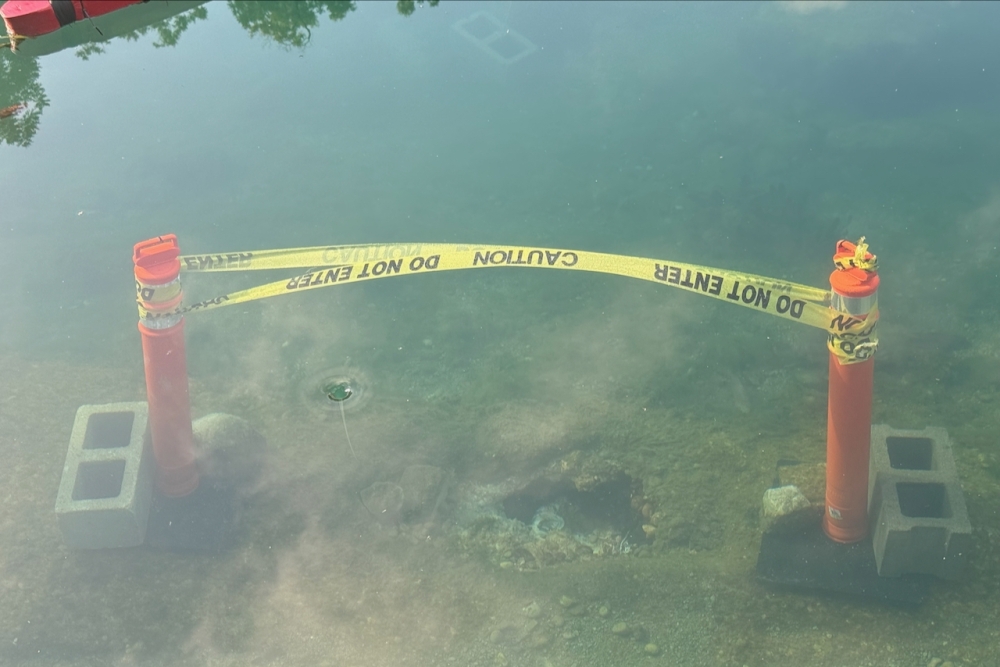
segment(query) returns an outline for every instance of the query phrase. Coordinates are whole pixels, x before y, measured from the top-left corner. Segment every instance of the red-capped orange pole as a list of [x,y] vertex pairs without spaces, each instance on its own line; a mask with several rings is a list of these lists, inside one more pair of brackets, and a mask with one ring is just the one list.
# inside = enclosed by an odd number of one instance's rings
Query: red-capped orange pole
[[199,481],[195,460],[183,326],[183,317],[179,312],[182,296],[180,280],[179,246],[175,235],[171,234],[138,243],[134,248],[135,275],[140,315],[139,330],[142,340],[153,455],[157,465],[156,485],[164,495],[177,497],[187,495],[197,488]]
[[[823,523],[824,532],[836,542],[851,543],[864,539],[868,533],[868,481],[874,357],[866,354],[863,361],[844,363],[831,349],[829,360],[828,428],[827,439],[826,506]],[[875,312],[879,279],[876,269],[875,256],[868,252],[863,238],[857,245],[844,240],[838,243],[834,259],[837,269],[831,274],[832,308],[842,314],[845,321],[864,321],[869,314]]]

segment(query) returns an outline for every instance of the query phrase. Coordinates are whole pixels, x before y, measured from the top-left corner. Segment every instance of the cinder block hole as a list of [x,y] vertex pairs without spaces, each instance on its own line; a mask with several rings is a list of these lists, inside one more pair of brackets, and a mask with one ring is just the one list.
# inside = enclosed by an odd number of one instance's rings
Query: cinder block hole
[[896,487],[901,513],[905,516],[913,518],[948,518],[951,514],[944,485],[939,483],[897,483]]
[[89,416],[83,445],[83,449],[100,449],[123,448],[129,445],[135,415],[132,411],[120,412],[94,413]]
[[886,440],[888,454],[891,467],[895,469],[922,470],[931,470],[933,461],[933,443],[930,438],[922,437],[889,436]]
[[72,495],[73,500],[89,500],[118,497],[121,492],[126,462],[122,460],[112,461],[84,462],[79,465]]

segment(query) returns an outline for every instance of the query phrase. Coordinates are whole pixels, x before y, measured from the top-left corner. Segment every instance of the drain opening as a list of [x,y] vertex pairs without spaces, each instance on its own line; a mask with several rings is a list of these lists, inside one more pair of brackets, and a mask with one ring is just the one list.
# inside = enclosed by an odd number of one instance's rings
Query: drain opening
[[342,402],[348,400],[355,393],[349,381],[343,380],[324,383],[322,390],[329,400],[335,402]]
[[366,374],[356,369],[328,369],[306,378],[299,388],[301,403],[314,410],[316,414],[325,417],[332,413],[339,418],[341,411],[353,412],[365,409],[372,397],[372,382]]

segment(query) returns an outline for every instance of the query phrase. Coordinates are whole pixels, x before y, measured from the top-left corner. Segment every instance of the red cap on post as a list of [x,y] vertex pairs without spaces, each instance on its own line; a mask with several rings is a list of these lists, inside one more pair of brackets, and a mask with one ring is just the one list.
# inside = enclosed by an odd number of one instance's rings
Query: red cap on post
[[877,260],[876,256],[867,251],[867,246],[861,239],[860,245],[844,240],[838,242],[833,260],[837,268],[830,276],[831,288],[842,296],[855,298],[872,296],[877,290],[879,283],[879,277],[877,273]]
[[142,283],[161,285],[169,283],[178,278],[180,271],[180,263],[178,258],[180,254],[176,234],[169,234],[151,239],[135,244],[133,257],[136,279]]

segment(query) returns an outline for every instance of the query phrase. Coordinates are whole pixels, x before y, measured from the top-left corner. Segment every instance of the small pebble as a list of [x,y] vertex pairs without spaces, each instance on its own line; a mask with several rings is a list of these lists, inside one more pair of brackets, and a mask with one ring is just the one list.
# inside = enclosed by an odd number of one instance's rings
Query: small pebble
[[517,630],[516,626],[510,623],[505,623],[492,631],[489,638],[492,643],[497,644],[511,643],[517,638]]
[[612,633],[619,636],[626,636],[630,634],[630,630],[626,623],[620,622],[613,625],[611,629]]
[[659,654],[660,650],[658,646],[654,643],[647,643],[644,647],[644,651],[647,655],[654,656]]
[[603,618],[609,617],[610,611],[607,606],[601,606],[598,611],[598,615]]
[[564,595],[559,600],[559,604],[564,608],[568,608],[572,607],[576,605],[576,600]]
[[531,619],[536,619],[540,617],[542,613],[542,610],[537,602],[532,602],[522,609],[522,613],[526,616]]

